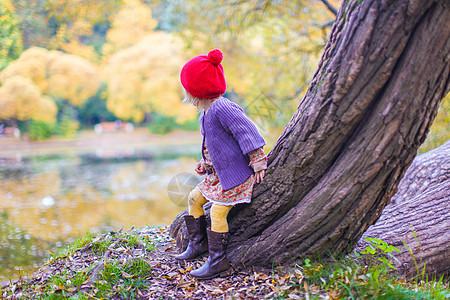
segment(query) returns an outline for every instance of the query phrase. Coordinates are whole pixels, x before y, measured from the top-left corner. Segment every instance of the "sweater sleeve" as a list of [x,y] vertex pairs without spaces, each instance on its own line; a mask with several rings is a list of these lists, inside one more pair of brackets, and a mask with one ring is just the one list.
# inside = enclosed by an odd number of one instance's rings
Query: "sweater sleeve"
[[252,151],[248,153],[250,160],[249,166],[251,166],[255,172],[268,169],[267,168],[267,158],[262,147]]
[[203,110],[200,114],[198,121],[199,121],[200,130],[202,135],[204,135],[203,121],[204,117],[204,112]]
[[219,119],[222,125],[234,138],[238,143],[243,153],[247,154],[251,151],[265,146],[265,142],[255,125],[245,114],[242,108],[236,104],[228,100],[223,102],[222,102],[218,108],[218,113]]

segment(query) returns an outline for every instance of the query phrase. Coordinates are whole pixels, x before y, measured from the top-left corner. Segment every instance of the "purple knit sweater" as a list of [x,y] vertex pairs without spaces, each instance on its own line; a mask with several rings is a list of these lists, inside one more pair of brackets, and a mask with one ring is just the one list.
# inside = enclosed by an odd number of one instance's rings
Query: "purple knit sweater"
[[263,138],[259,133],[255,125],[246,116],[242,108],[233,102],[223,97],[213,102],[207,113],[203,110],[199,119],[203,139],[202,148],[205,144],[210,155],[211,161],[221,183],[223,191],[229,189],[242,183],[253,173],[253,169],[249,165],[250,159],[247,154],[251,151],[264,146],[265,142]]

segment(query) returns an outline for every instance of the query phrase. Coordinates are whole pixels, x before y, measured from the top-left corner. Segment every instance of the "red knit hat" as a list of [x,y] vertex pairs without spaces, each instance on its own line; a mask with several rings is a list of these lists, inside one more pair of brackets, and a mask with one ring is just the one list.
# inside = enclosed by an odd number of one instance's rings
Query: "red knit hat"
[[181,82],[186,91],[195,97],[205,99],[214,98],[223,95],[226,90],[226,83],[223,68],[221,64],[223,57],[222,51],[215,49],[209,52],[208,55],[199,55],[189,60],[182,68],[180,76]]

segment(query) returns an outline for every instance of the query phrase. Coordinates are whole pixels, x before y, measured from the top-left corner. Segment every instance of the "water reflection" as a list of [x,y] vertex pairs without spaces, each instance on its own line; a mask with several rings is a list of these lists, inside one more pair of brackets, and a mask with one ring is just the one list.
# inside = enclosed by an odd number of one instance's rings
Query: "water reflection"
[[0,280],[4,280],[10,276],[11,278],[15,278],[20,275],[26,274],[31,272],[38,267],[41,262],[44,261],[47,255],[47,249],[51,249],[61,245],[61,241],[51,242],[35,238],[25,230],[14,224],[9,218],[7,213],[3,211],[0,214],[0,268],[2,271],[0,275]]
[[98,152],[62,157],[36,157],[13,164],[3,164],[0,170],[0,271],[0,281],[4,281],[7,275],[17,277],[20,270],[30,271],[40,265],[46,256],[46,251],[52,251],[88,231],[99,232],[114,229],[148,225],[169,224],[179,212],[186,208],[169,201],[167,186],[172,177],[180,173],[191,173],[197,159],[196,155],[188,156],[179,156],[165,149],[163,157],[141,153],[133,153],[118,157],[109,153],[106,157],[100,157]]

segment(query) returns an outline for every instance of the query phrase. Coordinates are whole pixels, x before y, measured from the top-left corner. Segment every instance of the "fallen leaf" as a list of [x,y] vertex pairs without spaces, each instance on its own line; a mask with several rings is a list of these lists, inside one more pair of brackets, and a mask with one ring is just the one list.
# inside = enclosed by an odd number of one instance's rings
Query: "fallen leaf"
[[187,287],[191,285],[191,282],[185,281],[183,283],[183,281],[179,283],[175,286],[177,287],[184,288],[182,287]]
[[192,266],[190,266],[186,269],[178,269],[178,271],[182,274],[184,274],[188,272],[192,269]]
[[123,277],[127,278],[131,278],[134,276],[132,275],[131,275],[123,271],[121,273]]

